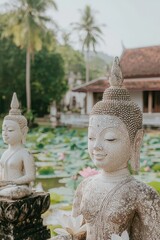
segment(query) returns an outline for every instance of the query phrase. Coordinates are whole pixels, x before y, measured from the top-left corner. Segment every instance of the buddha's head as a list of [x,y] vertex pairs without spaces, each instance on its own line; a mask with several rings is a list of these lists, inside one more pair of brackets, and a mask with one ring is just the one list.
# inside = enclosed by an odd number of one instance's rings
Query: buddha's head
[[28,131],[27,122],[26,118],[22,115],[21,116],[21,112],[19,108],[19,103],[17,98],[16,93],[14,93],[12,99],[11,104],[11,108],[8,115],[6,116],[5,116],[2,127],[2,136],[5,143],[10,144],[16,144],[25,143],[26,137]]
[[123,85],[123,79],[122,74],[119,63],[119,59],[116,57],[113,64],[110,80],[110,87],[106,89],[103,95],[103,99],[95,104],[90,114],[89,122],[88,141],[88,145],[89,153],[96,166],[101,168],[108,172],[118,171],[116,170],[122,169],[128,166],[128,161],[130,160],[133,171],[138,171],[139,167],[139,159],[141,143],[143,138],[142,119],[142,113],[138,105],[132,101],[129,94],[127,90]]

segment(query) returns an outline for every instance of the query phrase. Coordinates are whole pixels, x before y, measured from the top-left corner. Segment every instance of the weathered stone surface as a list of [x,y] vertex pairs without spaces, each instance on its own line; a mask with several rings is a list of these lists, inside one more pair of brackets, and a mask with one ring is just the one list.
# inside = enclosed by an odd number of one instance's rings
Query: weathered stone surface
[[11,102],[11,108],[8,115],[4,119],[2,126],[3,132],[2,130],[2,135],[3,141],[9,146],[4,152],[1,157],[0,162],[1,173],[0,180],[0,197],[3,197],[16,200],[17,199],[22,199],[25,197],[30,196],[33,192],[31,186],[31,182],[35,180],[35,165],[33,157],[30,153],[25,147],[24,145],[28,131],[27,120],[22,114],[21,116],[21,111],[19,108],[19,103],[15,92]]
[[47,226],[43,226],[43,220],[40,215],[47,211],[49,207],[50,203],[50,198],[49,193],[34,193],[29,197],[22,199],[17,200],[13,200],[2,198],[0,200],[0,239],[3,240],[45,240],[49,238],[50,238],[50,231],[45,227]]

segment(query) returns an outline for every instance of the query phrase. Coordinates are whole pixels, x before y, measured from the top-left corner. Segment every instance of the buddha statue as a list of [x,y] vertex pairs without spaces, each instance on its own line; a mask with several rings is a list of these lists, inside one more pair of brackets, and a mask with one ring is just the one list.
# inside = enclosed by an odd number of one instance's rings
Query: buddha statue
[[123,78],[118,58],[116,57],[113,64],[110,80],[110,87],[105,90],[102,101],[97,102],[94,106],[90,114],[89,120],[88,137],[88,148],[90,156],[97,168],[101,169],[100,173],[96,175],[87,178],[81,182],[76,191],[73,205],[72,216],[76,217],[82,214],[87,227],[86,240],[111,240],[113,234],[120,236],[124,231],[128,232],[130,240],[160,240],[160,197],[156,191],[146,184],[135,179],[128,169],[129,163],[133,171],[138,171],[139,167],[140,149],[143,138],[142,119],[142,113],[138,105],[131,100],[129,93],[123,85]]
[[31,183],[35,178],[35,166],[34,161],[32,156],[24,146],[25,141],[28,130],[26,118],[21,114],[19,107],[19,103],[16,94],[14,92],[11,104],[11,110],[9,111],[9,115],[5,116],[2,127],[2,135],[4,142],[9,145],[7,149],[2,155],[0,162],[1,175],[0,184],[0,197],[12,199],[20,199],[28,196],[32,194]]

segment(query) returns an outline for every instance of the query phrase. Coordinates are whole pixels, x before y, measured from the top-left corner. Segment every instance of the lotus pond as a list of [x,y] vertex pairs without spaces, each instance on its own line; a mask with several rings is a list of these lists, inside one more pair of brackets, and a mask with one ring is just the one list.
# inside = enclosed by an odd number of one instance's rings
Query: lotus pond
[[[84,177],[96,170],[91,169],[95,168],[89,156],[87,148],[87,129],[76,129],[64,127],[55,128],[47,127],[38,127],[38,128],[30,130],[27,139],[26,147],[31,151],[34,156],[36,165],[36,176],[35,186],[41,190],[41,188],[51,193],[51,209],[56,207],[63,209],[70,209],[75,189],[83,177]],[[143,144],[141,150],[141,167],[140,174],[135,177],[138,178],[156,188],[160,193],[160,132],[156,131],[149,131],[145,133]],[[0,153],[2,153],[7,146],[3,144],[2,137],[0,139]]]
[[[44,190],[48,190],[59,187],[65,187],[69,190],[73,192],[79,183],[82,179],[79,173],[80,171],[89,167],[91,168],[95,168],[89,156],[87,148],[87,129],[76,129],[64,127],[53,128],[49,127],[37,127],[39,128],[31,129],[29,133],[28,132],[26,147],[31,151],[34,156],[36,166],[37,178],[35,184],[41,182]],[[140,157],[141,169],[140,174],[136,177],[148,182],[160,180],[160,131],[152,131],[145,132],[143,144],[141,150],[141,159]],[[2,137],[0,138],[0,153],[2,153],[7,146],[3,143]],[[56,191],[59,192],[58,188]]]

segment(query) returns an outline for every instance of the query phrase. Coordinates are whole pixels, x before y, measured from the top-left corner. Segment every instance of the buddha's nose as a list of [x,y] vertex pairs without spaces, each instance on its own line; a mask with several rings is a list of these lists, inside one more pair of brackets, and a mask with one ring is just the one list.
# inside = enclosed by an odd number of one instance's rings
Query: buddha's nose
[[5,130],[3,130],[2,134],[3,136],[7,136],[7,131]]
[[6,131],[4,129],[2,132],[2,135],[6,136],[4,135],[6,135]]
[[94,150],[100,151],[104,149],[103,148],[101,144],[97,142],[96,142],[94,146]]

